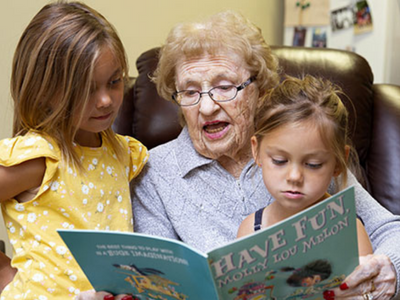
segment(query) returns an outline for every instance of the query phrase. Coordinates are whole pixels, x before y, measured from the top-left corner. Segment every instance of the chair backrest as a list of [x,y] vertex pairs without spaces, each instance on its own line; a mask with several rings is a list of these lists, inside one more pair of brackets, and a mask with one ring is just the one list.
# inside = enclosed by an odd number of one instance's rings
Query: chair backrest
[[[364,185],[378,201],[396,214],[400,214],[400,201],[397,197],[400,193],[400,141],[400,86],[374,85],[372,71],[367,61],[362,57],[352,52],[332,49],[276,46],[271,46],[272,50],[279,60],[282,73],[297,76],[307,74],[328,79],[340,86],[348,97],[341,97],[349,112],[349,122],[352,142],[358,153],[363,173],[361,178]],[[181,130],[178,117],[178,108],[173,102],[165,100],[158,95],[154,83],[149,79],[157,66],[159,48],[154,48],[143,53],[137,60],[138,77],[132,81],[127,93],[120,113],[114,125],[116,132],[133,136],[151,148],[175,138]],[[386,165],[380,164],[384,158]],[[385,145],[390,142],[390,149]]]

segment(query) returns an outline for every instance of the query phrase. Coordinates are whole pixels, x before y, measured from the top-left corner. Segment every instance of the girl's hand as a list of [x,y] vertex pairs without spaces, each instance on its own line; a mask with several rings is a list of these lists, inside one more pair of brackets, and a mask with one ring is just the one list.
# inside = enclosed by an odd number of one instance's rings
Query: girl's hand
[[328,300],[339,299],[370,300],[387,300],[391,299],[395,292],[396,286],[396,273],[393,265],[388,256],[372,254],[373,255],[361,256],[360,259],[360,264],[344,281],[340,286],[340,287],[324,292],[324,299]]
[[76,296],[75,300],[134,300],[132,296],[130,295],[123,294],[115,296],[109,293],[105,292],[95,292],[94,290],[90,290],[90,291],[81,292],[78,296]]

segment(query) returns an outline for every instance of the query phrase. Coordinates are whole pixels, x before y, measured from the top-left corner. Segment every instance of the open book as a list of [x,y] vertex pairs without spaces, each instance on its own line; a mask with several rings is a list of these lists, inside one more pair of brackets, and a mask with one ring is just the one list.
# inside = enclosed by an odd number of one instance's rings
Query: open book
[[178,241],[134,233],[86,230],[58,230],[61,236],[93,286],[97,291],[104,290],[115,294],[126,293],[132,294],[138,299],[191,300],[238,299],[322,299],[322,291],[338,286],[347,275],[351,273],[358,264],[358,254],[354,192],[355,188],[351,187],[279,223],[204,254]]

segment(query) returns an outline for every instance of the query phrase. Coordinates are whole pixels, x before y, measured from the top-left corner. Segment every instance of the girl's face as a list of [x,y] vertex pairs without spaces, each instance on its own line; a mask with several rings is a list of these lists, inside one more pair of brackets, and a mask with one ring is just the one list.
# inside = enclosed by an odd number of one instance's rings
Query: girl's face
[[257,164],[262,168],[263,178],[265,185],[276,201],[274,203],[284,212],[291,215],[304,209],[323,199],[333,176],[339,175],[339,170],[335,156],[332,150],[327,148],[321,138],[319,130],[313,125],[312,120],[307,120],[299,123],[283,125],[264,136],[259,146],[255,137],[251,140],[253,155]]
[[92,89],[89,101],[83,112],[83,116],[81,121],[78,125],[79,129],[76,135],[75,141],[82,146],[92,146],[90,147],[100,146],[99,141],[98,133],[109,128],[115,118],[122,103],[124,92],[124,86],[121,66],[112,51],[107,46],[101,51],[94,68]]

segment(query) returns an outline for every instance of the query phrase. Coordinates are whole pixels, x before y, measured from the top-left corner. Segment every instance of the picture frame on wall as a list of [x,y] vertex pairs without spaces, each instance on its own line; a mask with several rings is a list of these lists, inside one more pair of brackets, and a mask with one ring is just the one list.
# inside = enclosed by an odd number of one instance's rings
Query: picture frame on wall
[[354,30],[355,35],[356,34],[361,34],[367,32],[371,32],[373,29],[373,24],[371,10],[369,4],[368,6],[368,1],[364,0],[362,1],[357,1],[355,8]]
[[293,42],[292,45],[295,46],[305,46],[305,42],[306,38],[307,28],[298,26],[294,28]]

